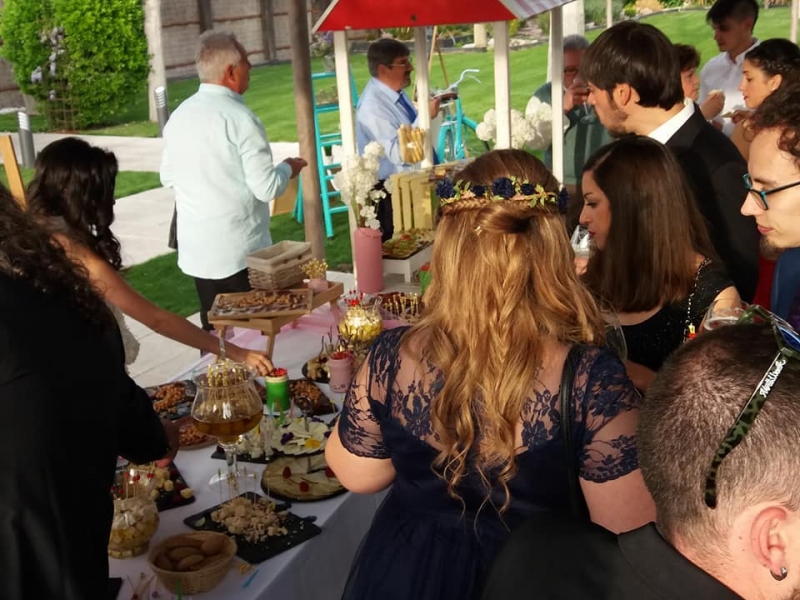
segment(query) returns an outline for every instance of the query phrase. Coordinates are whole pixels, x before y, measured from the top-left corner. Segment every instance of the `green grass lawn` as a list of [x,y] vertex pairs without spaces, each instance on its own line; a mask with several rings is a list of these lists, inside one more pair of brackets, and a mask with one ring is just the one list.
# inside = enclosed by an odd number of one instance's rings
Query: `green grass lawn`
[[[247,104],[264,121],[270,140],[294,142],[297,138],[294,102],[290,101],[294,93],[291,64],[253,68],[250,91],[245,96]],[[181,314],[190,314],[197,311],[197,302],[192,281],[177,269],[175,254],[170,254],[129,269],[126,275],[133,286],[154,302]],[[454,80],[464,68],[480,68],[482,84],[467,81],[460,90],[466,112],[478,121],[494,104],[493,53],[445,53],[445,64],[450,81]],[[718,53],[703,11],[687,11],[656,16],[642,20],[659,28],[674,42],[693,44],[700,52],[703,64]],[[533,92],[546,79],[547,45],[541,45],[512,52],[510,60],[512,107],[523,110]],[[155,135],[155,125],[143,122],[147,114],[146,96],[142,95],[120,118],[118,123],[105,129],[89,132],[121,135]],[[351,262],[347,214],[334,214],[335,238],[326,242],[326,258],[332,269]],[[761,13],[755,32],[758,38],[789,37],[789,7],[777,7]],[[304,228],[289,215],[282,215],[272,219],[272,232],[274,241],[304,239]],[[169,83],[169,102],[172,109],[195,91],[197,84],[195,78]],[[357,89],[362,89],[368,79],[365,55],[352,55],[351,62]],[[431,77],[431,88],[444,87],[444,77],[436,59]],[[322,129],[330,131],[338,127],[337,115],[322,115]],[[593,39],[603,31],[599,29],[587,32],[588,39]],[[314,60],[314,72],[321,70],[321,62]],[[1,130],[7,117],[0,115]],[[42,126],[41,121],[35,121],[36,126]]]
[[[148,172],[123,171],[118,173],[116,181],[115,192],[115,198],[120,198],[161,186],[158,173]],[[24,167],[20,167],[20,169],[24,184],[27,186],[33,177],[34,173],[33,169]],[[4,186],[8,187],[8,180],[4,169],[0,169],[0,181]]]

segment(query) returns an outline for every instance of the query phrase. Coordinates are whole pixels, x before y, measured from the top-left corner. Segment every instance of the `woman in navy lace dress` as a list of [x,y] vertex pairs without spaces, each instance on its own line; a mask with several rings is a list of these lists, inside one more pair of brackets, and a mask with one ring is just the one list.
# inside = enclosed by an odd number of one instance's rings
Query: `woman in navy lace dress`
[[[615,531],[631,529],[653,519],[654,509],[639,472],[634,440],[640,400],[616,355],[595,345],[602,342],[603,324],[597,308],[574,272],[570,247],[556,200],[557,182],[540,161],[524,151],[501,150],[480,157],[458,175],[459,184],[440,186],[439,220],[431,265],[432,283],[425,294],[426,314],[416,326],[383,332],[353,379],[337,428],[327,444],[327,461],[348,489],[369,494],[393,485],[357,555],[343,597],[350,599],[469,599],[479,592],[485,572],[499,544],[518,523],[535,511],[569,511],[568,461],[574,464],[591,520]],[[572,390],[571,448],[564,447],[558,396],[565,358],[573,345],[579,350]]]

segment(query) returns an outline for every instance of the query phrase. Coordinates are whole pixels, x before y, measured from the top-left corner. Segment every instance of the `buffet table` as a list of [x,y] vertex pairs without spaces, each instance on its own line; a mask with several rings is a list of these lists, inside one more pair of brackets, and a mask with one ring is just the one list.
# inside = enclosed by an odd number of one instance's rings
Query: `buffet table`
[[[345,584],[351,563],[360,542],[367,530],[384,494],[360,495],[348,493],[326,500],[307,503],[294,502],[290,510],[301,517],[314,515],[322,533],[312,539],[257,565],[251,572],[243,574],[236,568],[243,562],[236,558],[223,583],[201,597],[235,599],[288,599],[319,600],[339,598]],[[196,502],[159,513],[160,525],[151,543],[151,547],[163,538],[189,530],[183,519],[219,503],[221,497],[207,484],[218,469],[225,469],[225,461],[210,458],[213,447],[180,451],[174,461],[186,481],[195,490]],[[325,306],[297,320],[295,326],[285,325],[277,339],[273,359],[274,365],[287,368],[290,378],[300,378],[302,365],[320,350],[322,337],[335,328],[336,321],[329,307]],[[111,577],[123,577],[123,587],[118,599],[127,600],[133,593],[128,578],[135,584],[140,581],[140,573],[149,578],[152,573],[147,564],[145,555],[122,560],[109,559]],[[264,343],[257,331],[249,331],[237,338],[236,342],[251,348]],[[174,379],[186,379],[194,369],[207,363],[211,359],[204,359]],[[323,390],[340,408],[342,396],[332,394],[327,385],[321,385]],[[260,475],[264,465],[240,463],[240,467],[253,468]],[[172,598],[171,594],[159,585],[160,598]],[[248,586],[243,586],[252,577]]]

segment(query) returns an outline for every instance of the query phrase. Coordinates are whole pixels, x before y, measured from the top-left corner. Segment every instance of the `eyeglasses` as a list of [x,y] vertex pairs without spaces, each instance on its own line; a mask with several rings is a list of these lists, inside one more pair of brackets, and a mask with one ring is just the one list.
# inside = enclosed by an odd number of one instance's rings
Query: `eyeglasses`
[[411,60],[406,60],[406,61],[395,63],[391,63],[386,65],[387,67],[392,68],[399,68],[408,69],[409,67],[413,67],[413,64]]
[[767,201],[767,195],[773,194],[800,185],[800,181],[798,181],[768,190],[759,190],[753,189],[752,179],[749,173],[745,173],[743,176],[743,180],[745,187],[749,193],[752,193],[757,196],[760,200],[761,205],[764,210],[770,210]]
[[717,449],[705,482],[704,501],[709,508],[714,509],[717,505],[717,492],[716,485],[718,470],[723,461],[741,442],[750,431],[768,396],[789,358],[800,359],[800,335],[786,322],[760,306],[754,305],[749,307],[736,323],[752,323],[756,316],[772,325],[778,346],[778,351],[768,368]]

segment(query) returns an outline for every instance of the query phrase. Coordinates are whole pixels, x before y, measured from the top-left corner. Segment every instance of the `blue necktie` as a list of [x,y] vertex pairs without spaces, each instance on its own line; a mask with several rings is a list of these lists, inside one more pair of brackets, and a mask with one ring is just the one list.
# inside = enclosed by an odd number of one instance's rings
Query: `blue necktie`
[[417,112],[411,103],[407,98],[403,91],[400,91],[398,98],[398,102],[403,109],[406,114],[409,118],[412,124],[416,120],[417,116]]
[[[411,103],[407,98],[403,91],[400,91],[398,98],[398,102],[405,112],[409,118],[412,124],[416,120],[417,116],[417,112]],[[434,148],[432,152],[433,164],[439,164],[440,162],[438,156]]]

